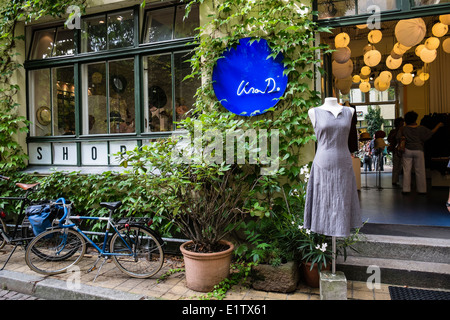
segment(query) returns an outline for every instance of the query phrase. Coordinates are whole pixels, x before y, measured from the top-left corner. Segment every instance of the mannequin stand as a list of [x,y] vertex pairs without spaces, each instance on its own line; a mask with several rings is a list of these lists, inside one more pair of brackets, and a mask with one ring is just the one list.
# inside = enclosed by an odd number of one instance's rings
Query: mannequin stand
[[347,281],[344,273],[340,271],[336,272],[336,237],[332,237],[332,271],[326,271],[320,272],[320,300],[347,300]]

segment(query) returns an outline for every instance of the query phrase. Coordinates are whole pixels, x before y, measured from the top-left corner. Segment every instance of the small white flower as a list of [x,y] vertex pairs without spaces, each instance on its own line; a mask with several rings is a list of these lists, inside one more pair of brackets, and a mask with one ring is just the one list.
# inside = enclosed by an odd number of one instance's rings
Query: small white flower
[[308,236],[311,232],[311,230],[307,229],[306,230],[306,234],[308,234]]

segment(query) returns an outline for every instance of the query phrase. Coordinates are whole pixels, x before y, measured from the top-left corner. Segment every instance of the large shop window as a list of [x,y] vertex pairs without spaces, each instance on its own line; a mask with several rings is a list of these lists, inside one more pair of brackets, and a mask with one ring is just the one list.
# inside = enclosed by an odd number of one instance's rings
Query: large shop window
[[82,65],[82,92],[84,93],[83,104],[83,134],[102,134],[131,133],[135,132],[135,109],[134,92],[135,88],[134,81],[134,59],[120,60],[88,64]]

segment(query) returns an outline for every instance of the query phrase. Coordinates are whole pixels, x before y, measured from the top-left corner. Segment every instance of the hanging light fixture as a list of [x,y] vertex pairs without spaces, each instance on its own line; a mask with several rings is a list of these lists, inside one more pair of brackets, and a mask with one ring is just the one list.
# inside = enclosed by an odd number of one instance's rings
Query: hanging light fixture
[[401,20],[396,24],[395,29],[395,35],[398,42],[407,47],[411,47],[416,45],[422,41],[426,34],[426,24],[422,18],[412,18],[414,19]]
[[359,75],[355,75],[352,77],[352,81],[355,83],[359,83],[361,81],[361,77]]
[[361,74],[364,76],[369,76],[371,72],[371,68],[367,66],[363,66],[361,69]]
[[374,84],[375,88],[376,89],[381,92],[387,90],[390,86],[390,81],[388,82],[382,81],[379,76],[374,80]]
[[443,47],[444,52],[449,53],[450,53],[450,38],[446,38],[443,42],[442,45],[442,49]]
[[368,39],[370,43],[374,44],[380,42],[382,38],[382,32],[379,30],[375,29],[375,30],[370,31],[368,35]]
[[335,47],[338,48],[343,47],[347,47],[350,41],[350,38],[348,34],[344,32],[341,33],[337,35],[336,34],[335,41]]
[[408,85],[413,81],[413,77],[411,73],[405,73],[401,76],[401,80],[402,84],[407,85]]
[[427,63],[431,63],[432,62],[436,59],[437,55],[437,51],[436,49],[432,50],[428,50],[427,48],[423,48],[420,54],[420,58],[423,62]]
[[421,79],[421,78],[416,76],[415,78],[414,76],[414,81],[413,79],[414,85],[415,85],[419,87],[424,85],[425,82],[422,80]]
[[400,81],[401,83],[401,79],[404,73],[402,72],[400,73],[396,76],[397,81]]
[[368,27],[368,25],[366,24],[359,24],[361,25],[357,25],[355,26],[359,29],[364,29]]
[[391,81],[392,79],[392,73],[389,71],[382,71],[379,76],[380,81],[387,83]]
[[368,44],[365,46],[364,45],[363,51],[363,55],[367,52],[371,50],[375,50],[376,49],[374,45],[370,43]]
[[419,78],[423,81],[425,82],[426,81],[429,79],[429,73],[423,72],[417,77]]
[[424,44],[420,44],[422,45],[418,45],[415,50],[415,54],[419,57],[420,57],[420,53],[425,46]]
[[350,48],[346,47],[338,47],[332,54],[332,59],[339,63],[343,63],[347,62],[350,58],[351,56],[351,52]]
[[332,62],[332,72],[335,77],[339,79],[342,79],[346,78],[352,74],[353,70],[353,63],[351,59],[346,62],[341,64],[335,61]]
[[365,93],[369,91],[371,87],[370,83],[368,82],[361,82],[359,86],[360,90]]
[[440,15],[439,18],[440,22],[446,25],[450,25],[450,14],[446,14],[444,15]]
[[364,61],[367,66],[372,67],[373,67],[379,64],[380,62],[382,57],[380,52],[377,50],[370,50],[364,54]]
[[403,72],[406,73],[411,73],[413,70],[413,65],[409,63],[408,63],[404,65],[403,68]]
[[436,37],[429,37],[425,42],[425,47],[429,50],[434,50],[438,48],[440,44],[440,40]]
[[387,57],[386,61],[386,65],[388,68],[393,70],[399,68],[401,66],[402,62],[402,57],[395,59],[394,59],[391,55]]
[[447,34],[448,30],[448,26],[447,25],[440,22],[439,22],[435,24],[434,24],[432,28],[432,34],[436,37],[441,37]]

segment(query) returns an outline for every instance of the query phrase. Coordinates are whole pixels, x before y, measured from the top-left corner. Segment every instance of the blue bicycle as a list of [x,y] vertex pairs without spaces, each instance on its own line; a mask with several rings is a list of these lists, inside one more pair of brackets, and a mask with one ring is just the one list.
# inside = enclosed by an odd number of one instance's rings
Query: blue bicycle
[[[137,278],[147,278],[152,276],[160,270],[164,261],[163,241],[155,232],[148,228],[152,221],[148,218],[124,218],[115,223],[112,219],[113,213],[121,206],[122,202],[104,202],[99,205],[110,210],[109,217],[70,216],[71,205],[67,204],[64,198],[60,198],[53,204],[64,208],[64,214],[61,219],[54,221],[54,226],[35,237],[29,244],[25,253],[25,259],[28,266],[33,270],[41,274],[50,275],[64,272],[81,260],[86,251],[86,241],[99,253],[98,259],[88,271],[94,270],[99,260],[103,258],[102,267],[108,258],[112,258],[117,267],[124,273]],[[72,221],[76,220],[99,220],[107,222],[103,243],[100,247]],[[111,229],[113,236],[109,237]]]

